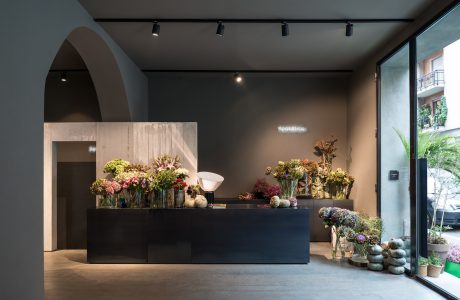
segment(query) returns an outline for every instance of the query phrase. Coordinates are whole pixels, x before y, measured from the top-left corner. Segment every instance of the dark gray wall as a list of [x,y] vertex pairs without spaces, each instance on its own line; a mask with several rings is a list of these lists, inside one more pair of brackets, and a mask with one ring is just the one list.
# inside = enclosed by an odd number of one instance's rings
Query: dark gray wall
[[102,119],[96,92],[91,77],[88,72],[67,72],[67,82],[60,82],[60,73],[52,72],[47,77],[45,87],[45,122],[93,122],[102,121]]
[[142,103],[144,92],[147,88],[146,78],[109,36],[75,0],[48,0],[38,1],[19,0],[3,2],[0,12],[0,36],[1,40],[0,55],[0,97],[1,101],[0,118],[1,138],[3,142],[0,153],[3,170],[9,170],[1,173],[0,180],[5,188],[0,189],[2,208],[0,212],[0,228],[5,229],[2,233],[0,277],[2,281],[0,292],[0,299],[27,299],[40,300],[44,298],[43,265],[43,134],[45,81],[52,62],[59,48],[70,32],[79,27],[91,28],[108,44],[118,62],[125,84],[134,86],[125,88],[129,91],[128,98],[138,111],[147,106]]
[[[276,164],[278,160],[286,160],[292,158],[303,158],[316,159],[312,153],[314,142],[332,134],[339,138],[339,150],[335,166],[345,168],[347,164],[347,138],[346,133],[347,121],[346,117],[347,107],[347,78],[315,77],[310,75],[274,74],[258,74],[244,75],[244,84],[236,85],[231,74],[223,74],[147,73],[149,77],[150,100],[149,105],[149,121],[198,121],[198,163],[200,171],[209,171],[221,174],[226,178],[216,194],[221,197],[233,197],[252,188],[256,178],[264,177],[265,166]],[[284,135],[277,132],[277,126],[283,124],[300,124],[308,127],[308,133]]]

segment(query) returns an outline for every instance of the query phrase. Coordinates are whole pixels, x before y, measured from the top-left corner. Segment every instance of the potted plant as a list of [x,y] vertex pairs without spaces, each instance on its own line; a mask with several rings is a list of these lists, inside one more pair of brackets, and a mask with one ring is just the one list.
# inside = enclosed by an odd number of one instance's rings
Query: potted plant
[[427,276],[427,270],[429,263],[429,262],[428,258],[423,257],[419,257],[418,262],[418,275],[423,276]]
[[460,245],[454,245],[452,246],[451,246],[448,253],[446,262],[445,267],[445,271],[448,273],[453,275],[457,277],[460,277]]
[[443,261],[441,257],[438,253],[434,252],[432,252],[428,259],[429,259],[429,264],[427,270],[427,274],[429,277],[433,277],[435,278],[439,277],[442,269],[442,261]]

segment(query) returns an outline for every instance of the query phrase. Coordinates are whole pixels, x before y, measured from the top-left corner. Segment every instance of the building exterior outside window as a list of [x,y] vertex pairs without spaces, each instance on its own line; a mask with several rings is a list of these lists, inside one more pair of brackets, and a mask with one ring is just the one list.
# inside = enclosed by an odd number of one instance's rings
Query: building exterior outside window
[[418,124],[425,131],[437,130],[440,132],[449,134],[460,137],[460,40],[458,40],[435,52],[431,55],[418,63],[417,70],[417,93],[419,108]]

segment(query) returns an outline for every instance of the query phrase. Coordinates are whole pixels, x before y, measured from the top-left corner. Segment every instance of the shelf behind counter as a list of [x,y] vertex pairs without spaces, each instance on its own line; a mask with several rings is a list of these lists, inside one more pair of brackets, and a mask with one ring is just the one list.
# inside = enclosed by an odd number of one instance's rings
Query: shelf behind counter
[[[309,223],[310,234],[310,238],[311,242],[331,242],[331,233],[330,229],[325,228],[321,218],[319,218],[318,213],[321,207],[338,207],[353,210],[354,208],[353,204],[353,200],[348,199],[344,200],[322,199],[313,199],[306,196],[297,196],[298,202],[298,207],[304,207],[309,208],[310,214]],[[234,204],[239,204],[243,203],[248,204],[268,204],[267,200],[261,199],[244,200],[225,198],[216,198],[215,201],[217,203]]]

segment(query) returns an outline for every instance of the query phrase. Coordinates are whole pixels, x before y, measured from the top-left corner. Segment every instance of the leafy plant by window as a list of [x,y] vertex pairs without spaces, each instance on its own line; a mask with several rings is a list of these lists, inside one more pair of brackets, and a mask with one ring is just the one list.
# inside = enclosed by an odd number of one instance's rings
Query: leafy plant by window
[[440,100],[436,103],[436,107],[434,110],[433,120],[435,126],[445,126],[447,119],[448,110],[446,102],[446,97],[442,96]]
[[424,105],[418,109],[418,124],[420,128],[430,127],[431,125],[430,119],[431,111],[430,107],[428,105]]
[[428,259],[429,259],[429,264],[435,266],[442,266],[442,261],[443,261],[441,257],[438,253],[434,252],[432,252]]
[[429,263],[429,259],[424,257],[419,257],[418,264],[418,265],[422,266],[424,265],[428,265]]

